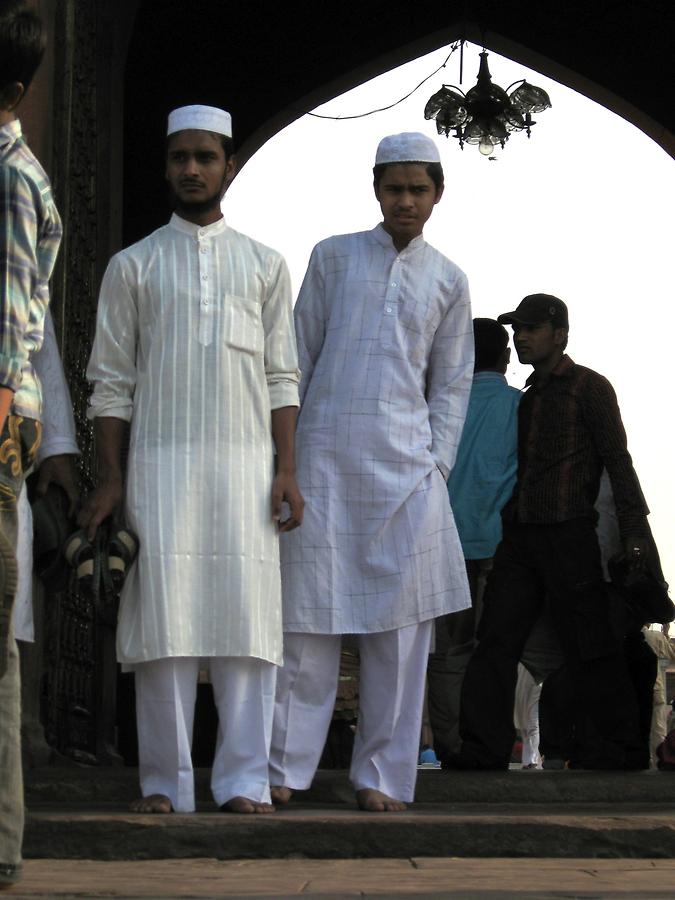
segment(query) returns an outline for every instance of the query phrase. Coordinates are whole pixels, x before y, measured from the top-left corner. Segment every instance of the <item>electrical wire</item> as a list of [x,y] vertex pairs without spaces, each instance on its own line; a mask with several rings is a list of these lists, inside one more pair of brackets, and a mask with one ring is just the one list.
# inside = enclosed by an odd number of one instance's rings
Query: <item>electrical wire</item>
[[331,116],[307,111],[307,115],[318,118],[337,121],[352,120],[362,118],[391,109],[403,102],[413,95],[416,91],[445,67],[452,55],[458,48],[463,41],[457,41],[451,45],[450,52],[443,63],[433,72],[422,80],[419,84],[403,97],[396,101],[388,105],[363,113],[351,115]]

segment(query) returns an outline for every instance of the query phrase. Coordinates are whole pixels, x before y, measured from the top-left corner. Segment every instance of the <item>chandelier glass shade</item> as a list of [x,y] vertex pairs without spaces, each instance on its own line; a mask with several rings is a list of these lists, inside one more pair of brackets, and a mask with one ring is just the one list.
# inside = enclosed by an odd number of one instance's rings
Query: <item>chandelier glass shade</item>
[[465,94],[457,86],[445,85],[428,100],[424,112],[425,119],[436,119],[438,134],[449,136],[452,131],[463,149],[464,143],[478,145],[480,152],[489,156],[498,144],[503,148],[511,133],[525,130],[529,139],[531,127],[536,124],[531,115],[551,107],[550,99],[545,91],[522,80],[514,83],[505,90],[492,83],[487,61],[488,53],[484,50],[480,55],[480,67],[476,85]]

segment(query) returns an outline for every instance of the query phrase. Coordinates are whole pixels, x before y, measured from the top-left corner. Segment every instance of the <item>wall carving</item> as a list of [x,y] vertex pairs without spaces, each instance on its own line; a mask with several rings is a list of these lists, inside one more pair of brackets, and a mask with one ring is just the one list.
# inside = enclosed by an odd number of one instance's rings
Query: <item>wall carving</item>
[[[98,39],[97,4],[86,0],[58,0],[55,19],[54,148],[53,184],[56,200],[64,221],[64,236],[53,284],[52,308],[65,371],[71,390],[79,445],[82,452],[80,471],[83,492],[93,486],[94,463],[93,430],[86,417],[88,390],[85,374],[95,325],[98,239],[97,200],[97,56]],[[62,753],[84,761],[93,761],[96,750],[96,703],[99,675],[96,662],[97,630],[96,614],[91,603],[72,588],[47,598],[45,657],[42,697],[42,717],[48,742]]]

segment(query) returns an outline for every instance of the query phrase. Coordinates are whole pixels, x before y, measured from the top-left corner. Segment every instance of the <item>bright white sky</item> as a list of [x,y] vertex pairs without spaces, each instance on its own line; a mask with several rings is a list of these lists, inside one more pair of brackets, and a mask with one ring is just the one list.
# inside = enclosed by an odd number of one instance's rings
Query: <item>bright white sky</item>
[[[672,355],[675,351],[675,306],[673,292],[673,211],[675,207],[675,167],[671,158],[638,129],[589,99],[493,52],[488,59],[493,81],[504,88],[522,77],[547,90],[553,107],[538,116],[530,141],[524,133],[515,134],[491,162],[471,146],[461,151],[455,138],[437,137],[446,178],[445,194],[424,231],[426,239],[459,265],[469,276],[474,316],[494,316],[514,308],[525,294],[543,291],[559,296],[569,305],[571,325],[568,352],[577,361],[606,375],[617,391],[632,455],[652,514],[650,518],[668,582],[675,583],[675,502]],[[298,291],[313,245],[328,235],[370,229],[381,219],[372,188],[372,167],[377,143],[385,134],[418,130],[436,138],[435,122],[422,118],[426,100],[444,84],[459,84],[459,52],[411,98],[389,111],[350,121],[325,121],[306,115],[269,140],[245,165],[228,192],[223,206],[230,225],[283,252],[291,270],[294,292]],[[443,48],[350,91],[316,110],[324,114],[346,116],[384,106],[402,97],[443,62],[450,48]],[[480,48],[468,44],[464,56],[464,92],[475,84]],[[529,372],[515,360],[506,377],[520,388]]]

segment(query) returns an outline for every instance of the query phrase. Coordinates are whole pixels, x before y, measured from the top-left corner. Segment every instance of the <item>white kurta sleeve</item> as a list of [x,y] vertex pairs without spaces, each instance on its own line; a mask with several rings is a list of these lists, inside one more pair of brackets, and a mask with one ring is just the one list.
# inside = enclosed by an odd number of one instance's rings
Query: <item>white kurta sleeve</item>
[[42,422],[43,426],[42,441],[36,459],[37,466],[50,456],[65,454],[78,455],[80,451],[77,444],[71,398],[57,344],[52,317],[48,309],[44,322],[44,339],[41,349],[32,355],[32,363],[41,383],[43,406]]
[[317,245],[312,252],[306,273],[303,280],[294,310],[295,324],[300,369],[302,373],[300,388],[301,403],[311,380],[313,370],[324,343],[327,317],[326,308],[325,287],[320,260],[320,252]]
[[265,337],[265,369],[270,401],[271,410],[288,406],[299,406],[298,388],[300,376],[293,318],[292,297],[289,272],[283,258],[275,256],[266,288],[266,295],[262,308],[262,318]]
[[431,454],[446,480],[454,464],[466,414],[473,377],[474,350],[471,307],[467,278],[461,273],[456,284],[454,302],[450,305],[434,336],[427,374],[427,400],[432,438]]
[[87,379],[95,385],[87,414],[90,419],[101,417],[112,417],[130,421],[132,417],[134,392],[136,383],[136,355],[138,332],[138,314],[135,291],[130,282],[129,275],[118,255],[111,260],[104,276],[100,291],[95,338],[87,371]]

